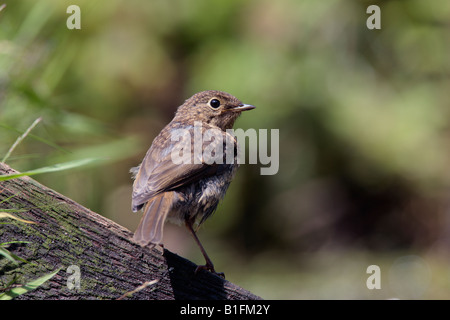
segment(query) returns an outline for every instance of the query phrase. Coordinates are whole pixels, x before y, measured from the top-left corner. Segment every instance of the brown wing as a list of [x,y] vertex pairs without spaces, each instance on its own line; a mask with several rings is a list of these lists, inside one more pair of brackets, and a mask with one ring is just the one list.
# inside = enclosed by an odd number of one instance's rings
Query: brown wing
[[[186,126],[184,129],[190,134],[186,135],[181,135],[177,142],[171,141],[171,133],[174,129],[169,125],[156,137],[139,168],[133,187],[132,204],[133,211],[137,211],[150,199],[160,193],[178,188],[192,183],[202,178],[211,176],[222,170],[226,164],[207,164],[204,162],[198,164],[194,163],[193,126]],[[192,156],[189,164],[178,164],[173,161],[172,154],[175,148],[179,148],[181,143],[185,146],[191,145],[190,151]],[[184,148],[184,152],[189,151]],[[177,130],[181,129],[177,126]],[[224,151],[226,147],[224,144]]]

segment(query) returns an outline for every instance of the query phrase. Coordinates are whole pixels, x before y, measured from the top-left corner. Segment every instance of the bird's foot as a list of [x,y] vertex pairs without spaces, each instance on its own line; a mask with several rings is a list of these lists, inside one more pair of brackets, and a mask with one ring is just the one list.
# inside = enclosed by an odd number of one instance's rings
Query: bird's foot
[[206,270],[225,279],[225,276],[223,272],[216,272],[212,263],[207,263],[204,265],[197,266],[196,270],[195,268],[195,273],[197,273],[201,270]]

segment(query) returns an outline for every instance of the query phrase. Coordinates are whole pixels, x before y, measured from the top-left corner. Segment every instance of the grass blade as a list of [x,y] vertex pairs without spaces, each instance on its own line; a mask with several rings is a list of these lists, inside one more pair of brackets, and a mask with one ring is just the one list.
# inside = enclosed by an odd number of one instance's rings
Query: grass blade
[[28,171],[24,172],[5,175],[0,175],[0,181],[3,181],[18,178],[24,176],[28,176],[45,173],[60,171],[70,169],[81,166],[89,164],[96,161],[100,160],[100,158],[88,158],[86,159],[76,160],[58,164]]
[[47,281],[57,274],[60,270],[62,268],[58,268],[57,270],[53,272],[43,276],[37,279],[33,280],[22,286],[13,288],[13,289],[0,295],[0,300],[10,300],[18,296],[26,293],[30,291],[34,290]]
[[10,155],[17,146],[29,133],[42,119],[40,116],[39,118],[37,118],[25,132],[20,136],[19,136],[15,142],[8,151],[6,155],[3,158],[1,162],[6,162]]
[[29,263],[28,261],[12,253],[4,247],[4,245],[3,243],[0,247],[0,255],[6,258],[16,264],[20,261],[25,263]]
[[[35,135],[31,133],[30,132],[27,136],[27,137],[43,143],[55,149],[67,154],[71,152],[70,151],[62,147],[61,147],[49,140]],[[0,127],[5,129],[11,131],[21,134],[23,132],[19,130],[4,123],[0,123]]]
[[32,224],[36,224],[36,222],[31,221],[19,218],[9,213],[5,212],[0,212],[0,219],[3,218],[9,218],[22,222]]
[[16,263],[16,260],[10,252],[6,249],[0,246],[0,256],[2,256],[14,263]]

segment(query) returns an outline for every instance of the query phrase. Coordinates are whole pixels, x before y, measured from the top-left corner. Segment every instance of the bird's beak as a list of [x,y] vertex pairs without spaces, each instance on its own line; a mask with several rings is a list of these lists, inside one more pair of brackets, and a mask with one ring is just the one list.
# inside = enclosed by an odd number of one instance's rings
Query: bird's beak
[[238,112],[254,109],[255,107],[255,106],[247,104],[239,104],[239,105],[230,109],[230,111],[234,111]]

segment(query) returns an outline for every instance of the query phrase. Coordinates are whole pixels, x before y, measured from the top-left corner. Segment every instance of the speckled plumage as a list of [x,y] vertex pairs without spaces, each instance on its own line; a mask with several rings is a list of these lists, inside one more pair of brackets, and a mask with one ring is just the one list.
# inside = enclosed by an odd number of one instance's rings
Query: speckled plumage
[[[132,197],[132,210],[136,211],[143,208],[144,214],[134,236],[134,240],[143,246],[151,244],[161,244],[163,237],[163,227],[166,220],[180,224],[185,223],[199,245],[207,263],[204,268],[214,272],[213,266],[200,243],[192,227],[194,223],[201,224],[212,214],[223,197],[238,168],[237,157],[237,143],[234,137],[224,130],[231,128],[242,111],[253,109],[252,105],[246,105],[230,94],[219,91],[202,91],[189,98],[178,109],[173,119],[159,134],[154,140],[140,166],[131,170],[135,175]],[[202,150],[218,147],[223,153],[217,157],[223,161],[209,162],[194,152],[194,141],[190,141],[200,132],[204,135],[208,130],[214,133],[218,139],[203,139],[201,145]],[[190,163],[176,164],[173,160],[173,152],[185,142],[190,142],[191,159]],[[173,136],[174,132],[180,132],[184,133],[178,141],[174,141]],[[231,151],[233,155],[231,160],[225,156]],[[223,143],[222,148],[214,144]],[[219,100],[219,107],[215,106]]]

